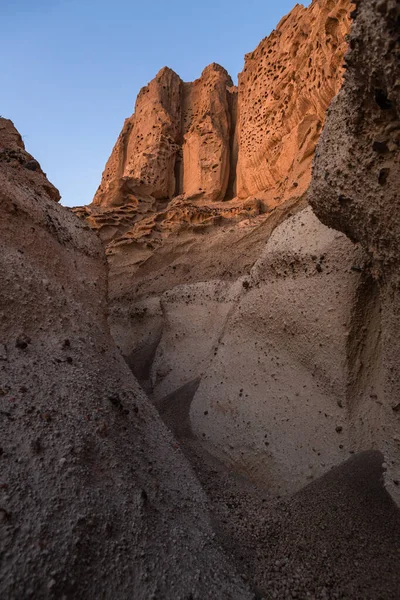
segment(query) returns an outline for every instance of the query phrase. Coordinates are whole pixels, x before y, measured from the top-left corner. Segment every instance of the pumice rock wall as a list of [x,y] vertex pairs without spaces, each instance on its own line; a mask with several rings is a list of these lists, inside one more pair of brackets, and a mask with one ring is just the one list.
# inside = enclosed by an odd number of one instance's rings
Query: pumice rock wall
[[173,437],[143,393],[115,345],[107,327],[107,287],[105,255],[100,241],[81,220],[57,203],[58,193],[46,178],[37,162],[25,151],[20,137],[10,121],[0,119],[0,528],[0,597],[5,598],[188,598],[252,598],[216,544],[208,515],[206,497]]
[[382,449],[386,457],[386,483],[392,494],[400,501],[400,383],[399,371],[400,349],[400,300],[399,296],[400,226],[399,212],[400,206],[400,54],[399,31],[400,7],[395,0],[382,1],[365,0],[357,3],[355,24],[350,39],[350,50],[346,58],[346,74],[343,88],[331,107],[324,132],[318,146],[314,166],[310,198],[317,215],[327,225],[345,232],[351,239],[361,243],[368,254],[370,263],[356,308],[356,317],[352,343],[351,377],[348,392],[348,410],[356,417],[352,436],[360,442],[372,431],[373,443]]
[[[347,373],[347,341],[351,327],[352,311],[359,283],[364,256],[345,236],[322,225],[308,207],[285,220],[274,230],[267,243],[260,243],[255,261],[236,279],[228,280],[215,265],[212,279],[188,282],[168,287],[161,295],[151,294],[133,301],[125,297],[112,299],[110,320],[113,333],[130,365],[151,392],[153,401],[164,410],[177,410],[184,390],[190,391],[188,422],[190,430],[205,448],[235,470],[277,495],[295,491],[345,459],[358,448],[352,445],[349,436],[350,425],[345,408]],[[204,265],[208,256],[195,254]],[[141,279],[140,269],[133,277]],[[249,246],[251,232],[245,241]],[[206,242],[213,244],[211,234]]]

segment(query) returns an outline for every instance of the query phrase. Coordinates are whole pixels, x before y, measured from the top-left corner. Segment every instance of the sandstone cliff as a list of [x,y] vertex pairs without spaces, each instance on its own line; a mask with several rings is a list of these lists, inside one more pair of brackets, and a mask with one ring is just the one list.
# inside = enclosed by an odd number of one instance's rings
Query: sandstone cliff
[[183,131],[182,161],[178,168],[182,182],[178,182],[177,193],[182,193],[187,197],[194,197],[203,196],[212,201],[222,200],[226,197],[231,165],[231,139],[235,126],[231,109],[236,101],[236,91],[228,74],[223,68],[215,64],[211,64],[203,72],[200,78],[191,84],[184,84],[182,103]]
[[102,181],[94,199],[94,205],[106,206],[123,205],[150,196],[160,200],[168,200],[183,193],[187,196],[201,196],[205,194],[212,200],[219,200],[225,197],[230,172],[230,135],[232,127],[230,95],[236,94],[231,80],[225,69],[213,63],[205,69],[199,79],[192,83],[185,83],[170,69],[164,67],[150,84],[142,89],[137,99],[134,114],[126,121],[103,174]]
[[310,182],[312,157],[325,120],[325,113],[332,99],[339,90],[341,85],[343,56],[347,46],[345,38],[350,29],[350,2],[346,0],[333,1],[315,0],[308,8],[298,5],[282,20],[275,31],[261,42],[254,52],[246,55],[244,69],[239,76],[239,109],[238,134],[239,152],[237,170],[237,195],[242,198],[264,193],[270,202],[278,202],[296,191],[304,192]]
[[312,157],[324,123],[326,108],[341,86],[343,57],[346,49],[346,36],[350,28],[351,1],[314,0],[308,9],[298,5],[254,51],[246,56],[244,68],[236,88],[225,69],[215,64],[209,65],[194,83],[185,83],[170,69],[164,68],[139,94],[133,115],[127,119],[106,166],[92,205],[75,209],[105,241],[118,240],[118,245],[161,240],[168,236],[176,223],[186,223],[188,209],[191,214],[190,222],[206,222],[211,207],[217,220],[244,218],[249,205],[259,214],[294,196],[302,196],[310,182]]

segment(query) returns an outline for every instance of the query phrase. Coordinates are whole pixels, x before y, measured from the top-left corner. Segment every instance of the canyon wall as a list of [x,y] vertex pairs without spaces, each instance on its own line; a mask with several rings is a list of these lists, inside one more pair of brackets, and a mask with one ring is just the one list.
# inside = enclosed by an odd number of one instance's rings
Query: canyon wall
[[[283,184],[276,208],[260,204],[237,200],[209,206],[181,197],[171,202],[161,218],[152,216],[109,244],[111,323],[113,333],[127,360],[163,414],[172,414],[184,400],[186,429],[219,459],[278,494],[294,491],[355,452],[377,448],[385,454],[385,482],[393,497],[399,500],[399,438],[397,373],[398,287],[397,221],[393,212],[398,196],[398,114],[397,7],[393,4],[371,2],[358,9],[358,23],[352,35],[344,89],[331,106],[327,125],[318,147],[311,190],[304,197],[302,185],[286,187],[284,171],[277,168],[270,180],[257,179],[249,165],[243,171],[247,181],[265,190],[275,177]],[[276,33],[262,43],[259,50],[278,51],[281,38],[288,53],[279,70],[282,76],[302,50],[295,42],[304,27],[319,65],[314,78],[307,72],[309,61],[303,56],[304,77],[296,82],[302,93],[285,94],[285,99],[304,98],[317,103],[305,117],[297,102],[292,105],[296,119],[282,120],[282,136],[275,138],[281,162],[289,158],[287,173],[294,175],[306,165],[304,185],[308,185],[311,161],[327,105],[339,80],[332,75],[340,70],[330,49],[350,17],[343,3],[313,3],[308,10],[296,6],[294,20],[283,20]],[[311,128],[304,155],[299,144],[295,145],[296,165],[290,159],[290,129],[299,138],[303,116]],[[237,139],[240,167],[242,147],[240,140],[242,127],[250,132],[252,120],[241,123],[241,91],[239,86]],[[353,241],[321,224],[306,206],[308,199],[326,225],[339,229]],[[257,64],[256,55],[247,57],[248,66]],[[263,128],[256,128],[262,147]],[[304,16],[314,14],[307,27]],[[268,107],[268,98],[256,103]],[[319,83],[320,71],[327,90]],[[249,117],[255,107],[249,102]]]
[[199,79],[192,83],[184,83],[170,68],[163,68],[149,84],[140,91],[136,102],[134,114],[126,121],[104,171],[102,181],[94,199],[94,204],[101,206],[118,206],[151,196],[158,200],[169,200],[181,194],[191,197],[200,197],[205,194],[212,200],[221,200],[225,197],[230,173],[230,135],[235,125],[232,121],[231,108],[237,93],[226,70],[214,63],[205,68]]
[[[345,236],[322,225],[309,208],[291,205],[280,208],[280,219],[268,230],[267,221],[255,227],[240,227],[240,244],[227,227],[217,233],[211,231],[196,244],[177,240],[166,256],[159,253],[156,261],[149,260],[145,267],[116,263],[116,256],[111,259],[111,329],[128,363],[149,393],[163,415],[177,414],[174,425],[182,435],[192,435],[210,452],[234,470],[276,495],[293,492],[315,479],[359,449],[350,438],[351,423],[346,411],[347,367],[347,345],[352,325],[352,312],[365,260],[363,254]],[[190,264],[190,259],[196,264],[185,272],[185,263]],[[231,264],[226,263],[232,247]],[[131,281],[140,289],[132,291]],[[188,431],[181,432],[182,422]]]
[[134,114],[124,122],[124,126],[106,166],[102,181],[94,199],[94,204],[118,205],[135,201],[135,194],[148,195],[157,198],[171,198],[175,192],[175,178],[174,171],[179,139],[181,132],[180,124],[181,118],[180,102],[181,88],[181,79],[170,69],[164,67],[149,84],[140,91],[136,103]]
[[252,598],[215,542],[204,493],[172,434],[168,431],[136,381],[116,347],[107,324],[107,288],[106,263],[101,242],[82,221],[57,203],[59,195],[34,160],[24,149],[22,140],[10,121],[0,118],[0,543],[0,594],[2,598],[207,598]]
[[[398,543],[393,501],[381,491],[381,473],[392,498],[400,505],[400,278],[399,274],[400,94],[400,9],[397,0],[357,0],[343,87],[332,104],[315,154],[312,182],[307,194],[310,161],[324,117],[324,108],[336,89],[344,31],[348,26],[348,3],[319,0],[306,9],[299,6],[247,60],[237,93],[224,69],[212,64],[190,85],[166,68],[140,93],[134,116],[128,119],[110,159],[94,204],[79,210],[86,223],[58,204],[59,196],[9,120],[0,118],[0,549],[0,594],[6,598],[248,598],[283,594],[298,598],[297,584],[304,566],[320,577],[321,597],[396,597]],[[266,582],[250,592],[216,542],[209,514],[209,500],[182,453],[197,450],[197,470],[206,469],[222,489],[230,477],[236,481],[214,499],[222,516],[215,529],[240,558],[259,565]],[[270,141],[250,117],[272,121],[276,106],[268,96],[254,107],[259,77],[286,89],[288,123],[276,119]],[[361,577],[363,590],[335,592],[335,568],[345,561],[349,586]],[[265,518],[264,501],[305,488]],[[235,537],[224,535],[224,526],[237,509]],[[248,120],[241,108],[241,86],[247,86]],[[310,51],[318,66],[314,81],[307,68]],[[109,278],[102,244],[89,225],[107,241]],[[301,94],[292,93],[285,72],[290,70]],[[253,496],[241,505],[240,485]],[[304,594],[319,592],[304,580]],[[262,155],[268,147],[269,164],[263,167]],[[266,552],[271,547],[270,565],[260,550]],[[390,546],[380,544],[387,533]],[[271,588],[274,576],[281,587]]]

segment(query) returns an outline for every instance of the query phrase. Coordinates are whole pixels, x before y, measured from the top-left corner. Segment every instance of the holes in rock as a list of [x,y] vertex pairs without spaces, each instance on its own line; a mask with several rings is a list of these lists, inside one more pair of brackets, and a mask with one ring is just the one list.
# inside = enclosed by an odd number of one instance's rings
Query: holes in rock
[[375,100],[378,106],[383,110],[390,110],[393,106],[393,104],[391,100],[389,100],[385,92],[381,89],[376,89],[375,92]]
[[383,142],[375,141],[372,147],[374,151],[380,154],[385,154],[389,152],[389,149],[386,143],[387,142]]
[[388,168],[382,168],[379,173],[378,180],[379,184],[382,185],[386,184],[390,171],[390,169]]
[[351,199],[342,195],[341,195],[337,198],[341,206],[345,205],[351,202]]

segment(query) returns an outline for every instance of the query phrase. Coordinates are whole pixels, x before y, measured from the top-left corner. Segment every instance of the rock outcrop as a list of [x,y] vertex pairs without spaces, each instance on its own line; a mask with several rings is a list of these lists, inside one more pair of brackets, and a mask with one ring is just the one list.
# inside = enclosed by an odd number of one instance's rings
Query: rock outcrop
[[48,198],[57,202],[60,200],[60,195],[58,190],[49,182],[38,161],[30,154],[26,150],[21,136],[9,120],[0,118],[0,167],[3,172],[7,172],[11,177],[11,182],[19,186],[25,186],[28,194],[32,194],[34,189],[37,196]]
[[246,56],[245,66],[236,89],[226,70],[214,63],[208,66],[194,83],[184,83],[171,69],[165,68],[139,93],[133,115],[127,119],[104,171],[101,183],[90,206],[75,209],[78,215],[87,219],[91,227],[99,232],[104,241],[116,240],[121,244],[152,241],[156,229],[164,240],[171,232],[169,209],[172,200],[175,216],[173,222],[186,222],[185,208],[189,206],[194,220],[203,222],[204,210],[212,209],[224,219],[227,209],[222,203],[246,209],[245,202],[259,203],[259,214],[294,196],[302,196],[310,182],[312,157],[324,123],[326,108],[341,86],[343,57],[347,46],[345,39],[350,27],[351,0],[314,0],[309,8],[298,5],[254,51]]
[[116,347],[107,326],[107,285],[104,253],[101,243],[83,222],[54,201],[58,195],[35,162],[33,171],[28,165],[33,159],[25,152],[20,137],[10,122],[0,118],[0,278],[0,594],[2,598],[221,598],[251,598],[250,594],[215,543],[207,509],[206,498],[176,442],[146,398]]
[[399,3],[394,0],[364,0],[357,3],[355,26],[351,34],[344,87],[332,105],[325,129],[316,154],[310,198],[317,215],[327,225],[343,231],[352,239],[363,245],[370,259],[370,267],[355,309],[355,324],[352,343],[351,378],[348,393],[348,407],[355,417],[354,440],[363,440],[371,431],[374,445],[385,453],[387,466],[386,482],[393,495],[400,501],[400,375],[399,371],[400,349],[400,281],[399,272],[400,250],[400,196],[400,45],[399,30],[400,10]]
[[[230,244],[228,231],[217,241],[208,233],[209,255],[192,245],[192,250],[205,270],[207,261],[209,274],[192,269],[184,280],[179,243],[169,265],[164,262],[164,277],[160,277],[152,264],[147,265],[150,277],[131,265],[128,270],[138,286],[136,294],[129,289],[126,266],[111,272],[111,328],[128,362],[162,412],[178,411],[183,395],[186,399],[186,428],[207,450],[238,472],[277,495],[295,491],[359,449],[351,440],[349,434],[352,423],[346,411],[347,369],[347,346],[352,324],[352,313],[365,257],[346,237],[323,226],[307,207],[288,219],[288,215],[302,207],[288,205],[279,218],[286,220],[272,231],[259,223],[262,234],[251,251],[255,228],[241,228],[245,261],[243,270],[227,276],[224,257]],[[171,285],[176,271],[181,284]],[[124,288],[118,287],[117,281],[126,282]]]
[[134,114],[126,121],[104,171],[102,181],[94,199],[94,205],[106,207],[137,203],[140,199],[145,201],[150,196],[157,200],[170,200],[175,196],[199,197],[206,195],[211,200],[222,200],[225,196],[229,180],[231,131],[235,125],[231,120],[231,95],[235,97],[236,92],[231,79],[225,70],[217,64],[211,64],[203,72],[200,78],[192,83],[184,83],[170,68],[163,68],[151,82],[139,92]]
[[182,112],[183,130],[182,164],[178,164],[178,171],[182,182],[178,182],[177,192],[182,193],[188,198],[204,197],[212,201],[225,200],[230,175],[231,161],[231,138],[234,133],[235,125],[232,108],[237,100],[237,92],[228,73],[221,67],[215,63],[208,66],[203,72],[200,78],[193,83],[183,84]]
[[357,3],[357,19],[350,38],[350,48],[346,58],[345,86],[331,106],[329,117],[320,142],[314,166],[311,193],[311,202],[319,218],[330,226],[343,231],[354,241],[361,242],[370,255],[375,276],[382,280],[397,277],[400,252],[400,219],[396,218],[400,205],[399,191],[400,181],[400,45],[398,34],[400,8],[395,0],[377,2],[372,0]]
[[137,202],[137,196],[152,196],[156,199],[171,199],[175,194],[176,187],[175,176],[175,165],[181,134],[181,80],[170,68],[163,68],[149,84],[140,91],[136,103],[134,114],[125,121],[123,128],[104,171],[102,181],[94,199],[94,204],[102,206],[117,206]]

